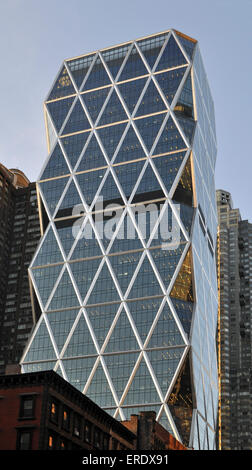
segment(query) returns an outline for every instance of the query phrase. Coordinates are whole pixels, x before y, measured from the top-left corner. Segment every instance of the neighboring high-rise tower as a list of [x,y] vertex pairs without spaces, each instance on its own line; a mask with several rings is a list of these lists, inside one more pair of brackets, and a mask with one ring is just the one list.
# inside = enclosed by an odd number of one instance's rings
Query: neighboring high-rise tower
[[28,274],[28,268],[36,249],[41,235],[40,230],[35,183],[30,183],[22,171],[14,169],[9,170],[0,163],[0,289],[0,374],[4,374],[7,365],[17,364],[20,360],[35,319],[33,319],[32,312]]
[[216,192],[219,223],[217,242],[217,260],[219,303],[218,340],[218,359],[220,391],[219,408],[219,422],[218,445],[221,450],[252,450],[251,428],[252,418],[252,402],[251,398],[252,386],[252,361],[251,338],[252,328],[251,317],[252,291],[251,293],[252,277],[252,224],[245,220],[241,220],[239,209],[234,209],[231,196],[227,191],[220,190]]
[[187,446],[203,449],[214,449],[218,391],[216,349],[217,292],[215,254],[217,222],[214,177],[216,142],[213,104],[197,41],[173,30],[161,33],[65,61],[45,102],[49,155],[38,181],[43,238],[29,269],[32,284],[36,312],[41,314],[22,358],[22,371],[30,371],[52,368],[118,419],[128,419],[131,413],[152,410],[157,412],[157,420]]

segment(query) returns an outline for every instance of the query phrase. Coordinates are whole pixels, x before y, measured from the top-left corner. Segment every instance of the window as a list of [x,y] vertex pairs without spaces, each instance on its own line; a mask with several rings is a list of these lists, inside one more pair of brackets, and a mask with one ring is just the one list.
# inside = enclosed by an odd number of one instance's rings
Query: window
[[100,429],[96,428],[95,427],[94,434],[94,443],[95,447],[100,448],[101,448],[101,439],[102,435]]
[[64,408],[63,410],[62,421],[62,426],[64,430],[69,431],[70,425],[70,410],[68,408]]
[[33,396],[22,396],[21,398],[20,407],[19,418],[26,419],[32,419],[34,418],[35,402],[35,397]]
[[56,424],[58,423],[58,419],[59,407],[58,402],[54,400],[52,400],[50,406],[50,417],[51,421],[55,423]]
[[84,437],[85,441],[90,443],[91,442],[91,438],[92,426],[90,422],[86,421],[84,427]]
[[75,415],[74,418],[74,423],[73,432],[74,436],[79,437],[80,437],[81,431],[81,417],[79,415]]
[[16,449],[19,450],[31,450],[32,440],[32,430],[23,429],[19,429],[21,430],[18,430],[17,438],[17,442]]
[[56,436],[52,433],[50,433],[48,437],[48,448],[49,450],[53,450],[56,449],[56,440],[57,442]]

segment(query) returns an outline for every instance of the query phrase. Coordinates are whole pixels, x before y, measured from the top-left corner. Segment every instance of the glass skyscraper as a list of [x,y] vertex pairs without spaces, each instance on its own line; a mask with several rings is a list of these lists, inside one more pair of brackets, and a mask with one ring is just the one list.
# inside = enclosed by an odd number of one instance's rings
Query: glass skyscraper
[[39,317],[21,360],[23,372],[52,368],[115,417],[122,421],[138,411],[152,410],[157,412],[157,420],[186,445],[198,449],[214,449],[218,393],[218,385],[215,341],[216,337],[217,297],[215,246],[217,224],[214,176],[216,141],[213,103],[197,41],[173,30],[160,33],[64,61],[45,103],[45,114],[49,154],[37,183],[43,236],[29,269],[34,309]]

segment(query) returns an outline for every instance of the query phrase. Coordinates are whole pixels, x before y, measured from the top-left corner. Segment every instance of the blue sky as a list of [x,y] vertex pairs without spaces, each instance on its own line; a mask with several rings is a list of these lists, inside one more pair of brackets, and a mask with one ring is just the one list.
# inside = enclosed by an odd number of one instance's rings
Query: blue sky
[[43,102],[64,59],[171,28],[177,29],[197,39],[199,42],[215,105],[218,146],[218,154],[216,168],[216,187],[231,191],[235,207],[239,207],[243,218],[248,219],[252,222],[252,198],[250,194],[252,167],[252,152],[250,147],[252,106],[251,89],[252,57],[252,35],[251,30],[252,0],[244,0],[240,2],[232,0],[126,0],[75,0],[71,2],[64,0],[0,0],[0,55],[1,59],[0,92],[0,161],[9,168],[15,167],[23,170],[31,181],[36,180],[47,154],[43,110]]

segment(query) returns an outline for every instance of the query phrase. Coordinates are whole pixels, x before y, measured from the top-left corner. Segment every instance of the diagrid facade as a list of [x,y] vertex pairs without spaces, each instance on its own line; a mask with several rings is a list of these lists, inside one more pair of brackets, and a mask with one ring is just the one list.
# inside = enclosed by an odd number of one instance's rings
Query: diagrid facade
[[38,188],[43,236],[29,269],[32,286],[34,308],[40,316],[24,352],[21,363],[23,372],[52,368],[120,421],[129,418],[131,414],[152,410],[157,412],[157,420],[187,446],[203,449],[215,449],[215,434],[218,394],[215,340],[217,309],[216,270],[215,266],[216,212],[214,178],[216,143],[213,104],[197,41],[173,30],[161,33],[65,61],[45,102],[45,114],[49,153],[37,184]]

